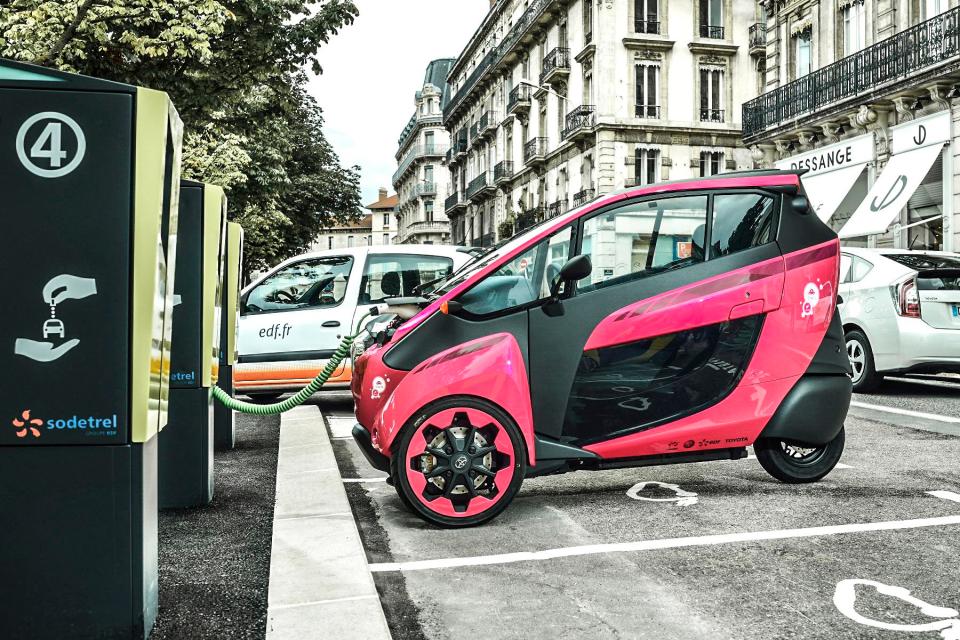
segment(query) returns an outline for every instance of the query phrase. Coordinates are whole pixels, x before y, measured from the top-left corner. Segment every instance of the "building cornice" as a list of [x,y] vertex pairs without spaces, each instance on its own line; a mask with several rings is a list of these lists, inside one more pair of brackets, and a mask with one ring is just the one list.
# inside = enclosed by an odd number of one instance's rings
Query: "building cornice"
[[739,45],[734,44],[717,40],[694,40],[688,44],[689,50],[695,54],[703,54],[730,57],[734,56],[739,49]]
[[624,47],[630,50],[652,50],[661,52],[665,52],[671,50],[676,42],[661,36],[649,35],[635,35],[622,38]]

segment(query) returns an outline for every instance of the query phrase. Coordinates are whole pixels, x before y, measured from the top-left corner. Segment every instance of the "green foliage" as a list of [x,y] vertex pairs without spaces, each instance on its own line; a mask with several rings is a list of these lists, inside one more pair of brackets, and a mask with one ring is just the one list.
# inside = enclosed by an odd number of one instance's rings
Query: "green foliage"
[[283,0],[0,0],[0,55],[16,59],[162,90],[170,94],[185,122],[184,176],[225,186],[231,199],[231,217],[242,223],[247,231],[246,270],[266,267],[306,248],[321,229],[360,216],[359,167],[344,168],[323,134],[323,117],[315,101],[305,91],[304,68],[322,72],[315,56],[320,47],[358,15],[352,0],[328,0],[318,3]]

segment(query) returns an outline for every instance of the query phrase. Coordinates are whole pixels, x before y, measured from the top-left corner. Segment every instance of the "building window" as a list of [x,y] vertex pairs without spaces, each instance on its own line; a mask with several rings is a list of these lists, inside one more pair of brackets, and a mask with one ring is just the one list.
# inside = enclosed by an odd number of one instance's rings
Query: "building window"
[[389,233],[384,233],[383,236],[382,244],[385,246],[390,245],[390,237]]
[[427,199],[424,201],[425,219],[428,222],[433,222],[434,218],[434,199]]
[[592,43],[593,31],[593,13],[592,0],[582,0],[583,22],[584,44],[585,45]]
[[366,238],[366,242],[367,246],[372,246],[372,235],[368,235]]
[[796,39],[795,77],[800,78],[810,73],[812,62],[812,29],[806,29],[797,34]]
[[705,151],[700,153],[700,177],[706,177],[721,174],[724,160],[724,156],[723,152],[711,152]]
[[865,47],[866,31],[866,16],[865,6],[863,0],[854,0],[842,9],[843,37],[843,44],[844,56],[852,55]]
[[583,68],[583,99],[581,104],[586,105],[596,104],[593,102],[592,85],[592,66],[584,65]]
[[354,245],[354,236],[351,235],[347,237],[347,247],[351,249]]
[[328,250],[332,250],[333,248],[334,239],[333,236],[328,236]]
[[722,10],[722,6],[723,0],[700,0],[699,5],[699,34],[701,38],[724,39],[724,32]]
[[923,20],[929,19],[938,15],[947,9],[949,4],[949,0],[924,0],[924,13]]
[[658,181],[657,176],[658,169],[660,162],[660,151],[656,149],[637,148],[635,159],[635,183],[637,186],[654,184]]
[[434,132],[430,131],[425,133],[425,145],[430,152],[432,152],[434,145],[435,140],[435,136]]
[[724,111],[722,107],[723,85],[724,74],[723,70],[718,69],[700,68],[700,120],[704,122],[724,122]]
[[431,164],[429,164],[424,166],[424,181],[431,184],[434,180],[434,166]]
[[389,228],[390,224],[390,214],[388,213],[384,213],[383,216],[383,225],[385,228]]
[[634,10],[635,32],[639,33],[660,34],[660,25],[658,13],[658,0],[635,0],[634,5]]
[[639,118],[651,118],[656,119],[660,117],[659,94],[659,66],[650,64],[636,65],[635,75],[636,83],[636,96],[635,115]]

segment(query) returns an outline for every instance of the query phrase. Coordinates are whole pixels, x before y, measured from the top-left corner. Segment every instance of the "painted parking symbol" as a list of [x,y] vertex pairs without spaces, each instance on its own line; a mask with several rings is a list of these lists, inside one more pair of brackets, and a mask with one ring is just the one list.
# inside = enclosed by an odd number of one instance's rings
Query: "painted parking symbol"
[[[834,604],[843,615],[862,625],[883,630],[913,633],[938,632],[942,640],[960,640],[960,613],[956,609],[934,605],[913,596],[908,589],[865,579],[847,579],[837,584],[834,596]],[[875,620],[858,613],[856,609],[857,586],[874,588],[880,595],[896,598],[916,608],[918,614],[935,620],[917,622],[913,624],[902,624]]]
[[[33,174],[43,178],[59,178],[72,173],[82,162],[86,149],[86,140],[83,130],[75,120],[65,114],[50,111],[38,113],[30,117],[21,126],[16,137],[16,150],[21,164]],[[67,136],[72,136],[76,144],[66,147]]]
[[[697,504],[698,500],[697,494],[680,488],[678,485],[654,481],[645,481],[633,485],[625,494],[632,499],[642,501],[673,503],[677,506],[689,506]],[[669,490],[674,492],[675,496],[661,497],[654,497],[641,495],[647,488],[656,488]]]

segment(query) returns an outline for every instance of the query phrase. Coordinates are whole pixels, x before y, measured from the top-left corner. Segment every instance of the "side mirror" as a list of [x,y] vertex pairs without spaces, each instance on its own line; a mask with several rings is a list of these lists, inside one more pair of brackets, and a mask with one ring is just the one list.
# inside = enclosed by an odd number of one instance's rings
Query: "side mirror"
[[838,295],[837,298],[837,304],[838,306],[844,304],[844,300],[842,296],[843,295]]
[[806,215],[811,212],[811,208],[809,200],[805,196],[797,195],[791,201],[791,206],[799,215]]
[[567,261],[560,270],[559,274],[555,281],[551,284],[551,298],[555,300],[559,299],[559,294],[560,288],[564,282],[577,282],[589,276],[592,272],[592,263],[588,255],[578,255]]

